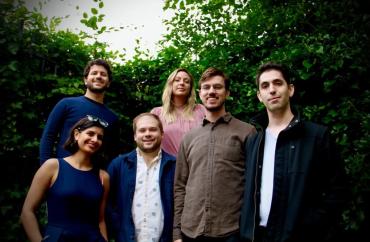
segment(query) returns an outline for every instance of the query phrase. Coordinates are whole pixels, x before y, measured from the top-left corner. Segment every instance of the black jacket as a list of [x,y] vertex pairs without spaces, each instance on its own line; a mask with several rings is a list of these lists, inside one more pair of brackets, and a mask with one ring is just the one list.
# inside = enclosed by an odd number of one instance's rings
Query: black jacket
[[[293,119],[286,129],[280,132],[276,143],[274,177],[273,197],[267,227],[268,241],[274,242],[311,241],[324,241],[329,231],[328,226],[332,226],[338,220],[339,211],[343,203],[344,189],[340,180],[344,173],[336,152],[333,151],[333,147],[330,141],[328,128],[311,122],[302,121],[298,113]],[[241,216],[241,236],[244,241],[253,241],[255,234],[255,229],[259,224],[259,203],[265,132],[268,122],[267,113],[263,113],[251,120],[258,130],[258,133],[250,137],[246,144],[246,177],[244,199]]]

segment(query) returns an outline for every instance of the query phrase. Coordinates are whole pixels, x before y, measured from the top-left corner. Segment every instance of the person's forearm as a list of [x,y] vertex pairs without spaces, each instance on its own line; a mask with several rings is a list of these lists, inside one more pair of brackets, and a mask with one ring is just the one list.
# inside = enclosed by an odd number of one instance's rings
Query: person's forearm
[[42,236],[40,231],[38,222],[36,217],[34,213],[22,211],[21,218],[21,222],[23,226],[28,238],[29,238],[30,242],[39,242],[42,240]]
[[99,224],[100,231],[105,240],[108,241],[107,230],[105,221],[101,221]]

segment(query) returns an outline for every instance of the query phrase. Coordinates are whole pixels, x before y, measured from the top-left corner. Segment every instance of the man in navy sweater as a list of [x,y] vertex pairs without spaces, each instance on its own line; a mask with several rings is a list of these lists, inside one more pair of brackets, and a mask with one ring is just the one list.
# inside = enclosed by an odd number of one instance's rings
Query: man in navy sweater
[[[108,63],[104,60],[100,59],[96,59],[89,62],[85,68],[84,73],[84,83],[86,87],[86,91],[83,96],[73,97],[68,97],[64,98],[57,103],[49,115],[47,122],[44,128],[40,143],[40,166],[48,159],[52,157],[66,157],[70,153],[64,149],[63,145],[67,138],[71,127],[79,120],[87,115],[91,115],[99,118],[107,122],[108,126],[105,132],[104,145],[106,148],[106,161],[110,160],[118,154],[119,142],[119,136],[118,119],[117,115],[110,110],[104,103],[104,95],[111,83],[112,77],[112,72]],[[104,167],[108,164],[102,164]],[[56,153],[53,152],[55,148]]]

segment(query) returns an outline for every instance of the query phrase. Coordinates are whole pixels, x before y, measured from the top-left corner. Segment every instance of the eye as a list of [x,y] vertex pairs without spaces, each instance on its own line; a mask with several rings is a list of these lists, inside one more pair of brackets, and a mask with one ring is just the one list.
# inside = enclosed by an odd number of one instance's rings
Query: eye
[[205,90],[209,90],[210,89],[210,85],[203,85],[202,84],[201,89]]
[[145,132],[145,129],[139,129],[137,130],[140,134],[141,133]]
[[262,89],[266,89],[268,86],[268,84],[266,83],[261,83],[260,88]]
[[222,85],[215,85],[212,87],[216,90],[220,90],[223,89],[224,86]]

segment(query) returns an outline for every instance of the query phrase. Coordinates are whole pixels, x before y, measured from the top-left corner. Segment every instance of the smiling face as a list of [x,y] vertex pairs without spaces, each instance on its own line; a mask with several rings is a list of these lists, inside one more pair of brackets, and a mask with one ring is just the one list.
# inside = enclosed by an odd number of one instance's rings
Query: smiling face
[[95,126],[80,131],[77,129],[75,129],[74,136],[74,138],[78,144],[79,150],[86,153],[92,154],[99,150],[99,149],[102,145],[103,139],[103,135],[104,133],[103,128]]
[[281,72],[275,69],[267,70],[260,75],[257,95],[260,102],[262,102],[270,113],[283,112],[290,110],[290,97],[292,97],[294,93],[294,86],[291,84],[288,85]]
[[109,87],[110,83],[107,70],[103,66],[99,65],[95,65],[91,66],[91,67],[87,77],[83,79],[88,90],[94,93],[101,93],[103,92]]
[[136,128],[134,135],[134,139],[139,149],[144,153],[150,153],[157,152],[160,148],[163,134],[161,130],[157,119],[148,115],[145,115],[136,120],[135,128]]
[[206,109],[211,112],[216,112],[221,111],[225,109],[224,102],[225,104],[226,99],[229,95],[229,91],[225,89],[225,85],[224,78],[221,76],[214,76],[204,80],[201,84],[199,94],[201,100]]
[[186,97],[190,95],[189,94],[191,89],[191,78],[187,73],[183,71],[179,71],[176,75],[173,81],[172,86],[172,96],[182,96]]

